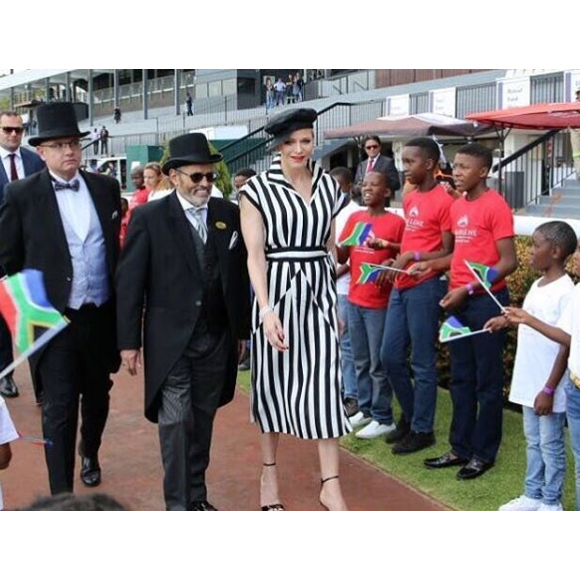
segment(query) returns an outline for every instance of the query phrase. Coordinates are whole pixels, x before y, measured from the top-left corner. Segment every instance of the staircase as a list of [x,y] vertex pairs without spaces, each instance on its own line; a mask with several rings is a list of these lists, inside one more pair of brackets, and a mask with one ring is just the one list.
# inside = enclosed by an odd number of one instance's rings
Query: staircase
[[527,205],[519,214],[542,217],[565,218],[580,218],[580,184],[574,175],[568,178],[559,186],[554,188],[550,195],[543,195],[535,203]]

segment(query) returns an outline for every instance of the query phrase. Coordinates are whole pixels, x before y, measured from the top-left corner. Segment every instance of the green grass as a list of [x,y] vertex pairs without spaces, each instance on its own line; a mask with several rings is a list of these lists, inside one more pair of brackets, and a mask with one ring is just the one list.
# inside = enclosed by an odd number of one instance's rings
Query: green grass
[[[453,509],[474,511],[494,510],[507,501],[520,495],[523,491],[526,463],[525,441],[522,429],[522,418],[520,414],[509,410],[504,411],[504,435],[496,466],[480,478],[472,481],[458,481],[455,477],[457,469],[429,470],[423,467],[423,460],[428,457],[435,457],[449,450],[448,439],[452,410],[450,397],[448,391],[440,390],[439,394],[435,429],[437,444],[429,449],[407,456],[396,456],[391,453],[391,447],[385,444],[381,439],[370,441],[359,440],[352,434],[342,439],[341,443],[343,447],[397,479],[417,489]],[[573,472],[573,457],[567,444],[567,474],[563,501],[564,509],[575,510],[575,496]],[[239,374],[239,385],[245,392],[249,392],[249,372]]]

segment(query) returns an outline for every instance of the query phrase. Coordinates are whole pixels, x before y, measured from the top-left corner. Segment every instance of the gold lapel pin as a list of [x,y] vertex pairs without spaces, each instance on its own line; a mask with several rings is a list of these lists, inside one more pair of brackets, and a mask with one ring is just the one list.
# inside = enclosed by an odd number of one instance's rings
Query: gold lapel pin
[[216,228],[220,230],[225,230],[227,229],[227,225],[223,222],[219,221],[220,222],[216,222]]

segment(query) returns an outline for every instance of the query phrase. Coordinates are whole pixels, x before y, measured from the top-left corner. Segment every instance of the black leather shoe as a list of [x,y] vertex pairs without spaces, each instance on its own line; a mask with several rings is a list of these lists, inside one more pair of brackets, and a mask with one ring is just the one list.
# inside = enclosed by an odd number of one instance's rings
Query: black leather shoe
[[190,511],[218,511],[215,507],[208,502],[206,501],[200,501],[196,502],[193,502],[191,506]]
[[0,393],[3,397],[8,398],[15,398],[19,396],[19,392],[17,387],[12,377],[13,376],[8,376],[0,379]]
[[474,457],[457,473],[457,478],[461,480],[467,480],[474,479],[482,475],[487,471],[493,467],[494,463],[487,463],[480,460]]
[[92,458],[82,457],[82,462],[80,476],[83,483],[88,487],[98,487],[101,483],[101,469],[99,464],[98,457]]
[[396,430],[385,435],[385,442],[388,444],[392,444],[401,441],[411,432],[411,426],[403,414],[400,419],[397,423]]
[[457,457],[452,454],[452,452],[448,452],[441,457],[428,459],[424,460],[424,465],[429,468],[434,469],[451,467],[463,465],[467,464],[468,460]]
[[411,430],[404,438],[395,444],[392,450],[392,454],[399,455],[410,454],[422,450],[435,444],[435,438],[433,432],[425,433],[416,432]]

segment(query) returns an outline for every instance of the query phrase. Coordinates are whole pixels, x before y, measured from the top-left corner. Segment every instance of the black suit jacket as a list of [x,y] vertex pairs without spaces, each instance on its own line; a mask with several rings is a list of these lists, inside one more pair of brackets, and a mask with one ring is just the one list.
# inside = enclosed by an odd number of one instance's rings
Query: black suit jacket
[[[373,168],[373,171],[383,173],[387,175],[389,179],[393,195],[401,187],[399,174],[394,162],[389,158],[380,154]],[[360,193],[360,187],[364,179],[368,165],[368,158],[359,164],[356,173],[354,182],[357,193]]]
[[[159,392],[167,376],[186,349],[199,316],[203,298],[203,282],[189,223],[174,191],[170,196],[136,208],[131,219],[117,274],[118,318],[118,342],[121,350],[136,350],[144,347],[145,377],[145,415],[150,421],[157,422]],[[208,227],[213,229],[218,256],[223,292],[232,339],[228,364],[228,376],[220,404],[226,404],[233,399],[237,373],[237,340],[249,338],[250,317],[249,282],[247,271],[247,256],[241,233],[238,207],[228,201],[211,198],[208,210]]]
[[[72,286],[73,268],[63,224],[50,175],[47,169],[24,179],[6,185],[4,201],[0,207],[0,264],[9,276],[25,269],[35,269],[43,272],[48,299],[53,306],[63,314],[66,309]],[[109,177],[82,172],[82,176],[88,187],[102,227],[106,248],[106,256],[112,289],[119,251],[119,235],[121,219],[120,188],[117,181]],[[115,340],[115,328],[111,333],[110,363],[112,372],[118,370],[119,358]],[[41,351],[31,358],[33,369],[42,355]]]
[[[43,170],[46,166],[38,154],[25,148],[20,148],[24,171],[26,177]],[[9,178],[5,171],[4,164],[0,162],[0,205],[3,199],[5,186],[10,182]]]

